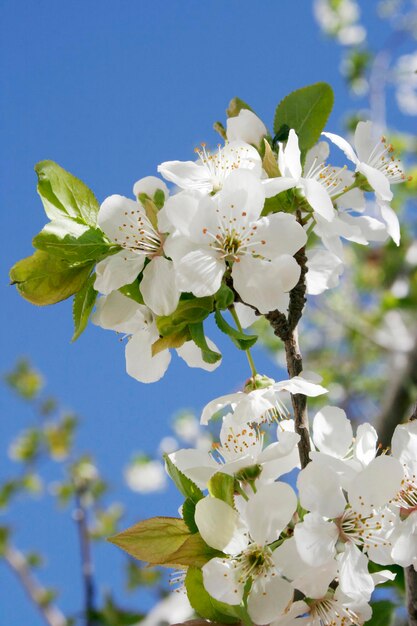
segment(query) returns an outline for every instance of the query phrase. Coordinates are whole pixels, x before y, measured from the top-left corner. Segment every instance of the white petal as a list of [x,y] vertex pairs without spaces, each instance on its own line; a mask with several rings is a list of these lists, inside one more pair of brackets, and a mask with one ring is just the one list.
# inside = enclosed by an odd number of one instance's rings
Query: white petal
[[300,274],[300,268],[294,258],[288,255],[283,255],[272,262],[265,261],[247,256],[241,257],[240,262],[233,265],[232,274],[235,288],[246,303],[256,306],[262,314],[277,309],[285,311],[288,305],[288,297],[285,292],[289,291],[297,284]]
[[146,307],[123,295],[119,291],[115,291],[107,296],[102,297],[97,300],[96,309],[92,317],[93,323],[105,329],[109,329],[118,332],[130,334],[146,328],[150,318],[149,311]]
[[294,591],[290,583],[278,576],[264,579],[258,577],[253,583],[248,598],[248,613],[255,624],[268,624],[279,617],[286,609],[292,600]]
[[96,279],[94,285],[96,290],[105,295],[110,294],[111,292],[131,283],[136,279],[142,270],[145,260],[145,256],[137,254],[129,250],[121,250],[121,251],[102,260],[96,266]]
[[[192,219],[198,210],[200,204],[201,198],[199,194],[188,192],[182,192],[170,197],[164,205],[164,210],[167,218],[174,228],[184,235],[189,236],[189,226]],[[166,250],[165,245],[164,248]]]
[[349,489],[349,500],[353,508],[360,513],[366,513],[371,511],[372,509],[384,506],[390,502],[400,490],[403,477],[403,470],[400,463],[392,457],[382,455],[371,461],[367,467],[354,478]]
[[159,256],[152,259],[143,272],[143,276],[140,285],[141,292],[146,305],[157,315],[162,316],[171,314],[177,307],[179,301],[180,293],[176,283],[176,277],[173,262]]
[[212,416],[219,411],[225,407],[230,405],[234,405],[242,399],[245,394],[242,392],[236,392],[238,393],[228,394],[215,399],[209,402],[204,408],[201,415],[200,422],[203,425],[207,425]]
[[230,506],[220,499],[208,496],[198,501],[195,512],[195,522],[203,539],[209,546],[222,551],[228,554],[238,554],[248,546],[247,528],[241,520],[239,514]]
[[326,466],[319,465],[313,461],[306,466],[299,474],[297,481],[301,505],[309,511],[315,511],[326,517],[333,518],[338,517],[345,510],[346,502],[338,477],[328,470]]
[[236,571],[229,559],[214,558],[204,565],[202,569],[203,577],[203,583],[206,590],[212,597],[219,601],[234,606],[242,601],[244,589],[244,582],[237,581]]
[[372,578],[368,571],[368,558],[361,552],[357,546],[350,542],[345,544],[345,552],[339,558],[339,583],[341,591],[354,601],[359,602],[368,602],[374,589],[374,583]]
[[343,271],[344,265],[338,256],[327,250],[318,249],[316,250],[308,251],[308,271],[306,276],[307,292],[312,295],[317,295],[322,293],[326,290],[337,286],[339,282],[339,278]]
[[206,193],[210,193],[213,188],[213,184],[210,178],[208,168],[191,161],[167,161],[158,166],[158,171],[165,179],[174,183],[183,189],[190,190],[197,190]]
[[375,457],[377,451],[378,435],[374,427],[367,423],[365,423],[358,426],[354,446],[354,455],[364,466],[368,465]]
[[177,273],[177,282],[180,289],[184,292],[191,292],[197,297],[202,297],[214,294],[220,288],[221,282],[225,269],[225,265],[224,261],[215,257],[215,253],[208,252],[203,249],[195,249],[182,258],[176,267]]
[[181,449],[169,455],[169,457],[176,467],[194,482],[202,489],[207,489],[207,483],[211,476],[219,470],[219,466],[213,459],[209,453],[209,451],[190,448],[188,449]]
[[[212,364],[208,363],[203,360],[200,348],[192,341],[188,341],[178,348],[176,350],[179,356],[186,362],[189,367],[203,369],[207,371],[214,371],[221,363],[221,359]],[[219,352],[218,347],[210,339],[206,338],[209,348],[215,352]]]
[[356,127],[354,141],[355,146],[358,157],[360,161],[367,163],[374,149],[376,142],[372,132],[373,126],[372,122],[368,121],[360,121]]
[[378,198],[385,202],[391,201],[393,196],[388,178],[380,171],[373,167],[365,163],[360,163],[358,166],[358,170],[365,176],[368,182],[375,191]]
[[401,462],[405,467],[408,475],[417,475],[417,419],[404,424],[398,425],[395,430],[392,438],[391,447],[393,456]]
[[313,423],[313,442],[320,451],[342,459],[347,453],[352,443],[353,435],[351,424],[343,410],[337,407],[329,406],[324,407],[315,415]]
[[249,327],[256,322],[259,318],[255,313],[254,309],[242,303],[238,302],[234,304],[235,310],[239,319],[241,326],[245,329]]
[[274,259],[284,254],[293,255],[301,249],[306,244],[307,236],[305,231],[302,226],[298,223],[293,215],[280,212],[262,218],[256,222],[256,242],[265,242],[262,246],[257,248],[255,252],[260,252],[265,258]]
[[329,140],[340,148],[345,154],[349,160],[358,165],[359,160],[352,147],[345,139],[333,133],[323,132],[322,135],[326,136]]
[[262,183],[265,190],[265,197],[269,198],[279,194],[284,191],[296,187],[297,183],[297,180],[291,177],[278,177],[274,178],[264,179]]
[[260,178],[262,171],[262,161],[259,152],[249,143],[256,143],[238,139],[236,140],[231,140],[225,145],[221,151],[221,161],[225,166],[226,177],[238,169],[250,170],[257,178]]
[[413,564],[417,559],[417,512],[412,512],[406,520],[400,524],[396,537],[393,543],[392,556],[395,563],[403,567],[407,567]]
[[387,231],[391,238],[393,239],[394,243],[398,246],[400,242],[400,226],[398,218],[395,212],[388,204],[384,202],[380,202],[379,204],[381,215],[385,222],[387,226]]
[[321,516],[316,513],[310,513],[305,515],[302,523],[295,524],[294,532],[297,548],[302,559],[309,565],[313,567],[322,565],[333,559],[336,555],[335,547],[339,536],[339,531],[335,523],[326,520]]
[[155,382],[161,379],[165,373],[171,360],[171,356],[168,350],[161,351],[156,355],[152,357],[152,344],[157,338],[157,334],[156,336],[145,329],[136,333],[128,341],[125,349],[126,363],[126,370],[128,374],[140,382],[147,383]]
[[310,172],[311,168],[316,168],[327,160],[330,151],[328,143],[324,141],[319,142],[308,151],[306,155],[303,171],[305,177],[307,177]]
[[288,139],[285,148],[284,153],[286,170],[288,170],[293,178],[297,180],[301,177],[302,172],[301,161],[301,155],[299,147],[298,137],[294,129],[290,129]]
[[315,179],[302,179],[301,186],[304,192],[306,198],[313,210],[329,222],[335,217],[335,212],[331,198],[325,188]]
[[264,188],[259,179],[253,172],[243,169],[236,169],[229,174],[225,180],[222,188],[217,197],[222,213],[229,217],[235,217],[243,212],[245,213],[248,221],[253,221],[258,219],[262,211],[265,200],[265,193]]
[[297,507],[297,499],[295,493],[289,485],[279,482],[266,485],[262,485],[254,495],[249,500],[246,513],[246,519],[251,536],[255,542],[260,544],[269,543],[275,540],[290,521]]
[[299,376],[295,376],[288,380],[275,383],[274,388],[279,391],[284,390],[288,391],[292,394],[303,394],[310,397],[316,397],[323,394],[328,393],[328,390],[322,386],[300,375]]
[[157,191],[159,190],[163,192],[166,200],[168,199],[169,195],[169,191],[164,181],[154,176],[148,176],[139,180],[134,184],[133,191],[134,196],[137,197],[141,194],[145,194],[152,199]]
[[268,134],[268,132],[263,122],[251,111],[247,109],[242,109],[237,116],[231,117],[227,119],[227,124],[226,131],[228,142],[239,140],[258,146],[262,138]]
[[[103,230],[110,240],[126,248],[137,248],[137,240],[141,242],[150,237],[154,240],[156,250],[159,237],[152,225],[147,218],[142,205],[137,202],[120,195],[116,194],[106,198],[100,207],[97,220],[99,227]],[[143,229],[147,233],[143,237]]]

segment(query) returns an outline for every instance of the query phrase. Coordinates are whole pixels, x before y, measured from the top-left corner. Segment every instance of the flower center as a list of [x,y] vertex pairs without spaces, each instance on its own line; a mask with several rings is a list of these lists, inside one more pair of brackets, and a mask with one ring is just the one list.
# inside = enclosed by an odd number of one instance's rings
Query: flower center
[[130,218],[118,226],[119,237],[114,239],[116,243],[125,248],[152,258],[161,254],[163,242],[161,235],[155,230],[150,222],[140,209],[129,212],[125,211],[124,215]]
[[400,507],[403,516],[407,516],[411,512],[416,509],[417,505],[417,489],[416,478],[413,474],[413,476],[403,478],[400,492],[397,495],[394,500],[394,504]]
[[227,156],[219,143],[217,151],[212,153],[206,149],[206,144],[201,142],[201,148],[196,148],[195,151],[198,155],[202,164],[206,169],[213,185],[213,192],[217,192],[222,188],[225,179],[232,171],[241,167],[242,162],[242,158],[245,158],[245,153],[248,150],[243,145],[236,148],[229,148]]
[[351,542],[358,546],[362,546],[365,550],[371,547],[388,546],[391,544],[386,539],[386,532],[381,533],[385,527],[393,524],[392,520],[385,517],[384,513],[364,517],[349,507],[335,522],[339,530],[339,540],[345,543]]
[[380,171],[389,179],[391,183],[396,183],[403,182],[406,180],[411,180],[411,177],[406,177],[400,164],[400,159],[396,158],[394,152],[393,145],[386,142],[386,138],[382,135],[380,142],[374,147],[368,160],[369,165]]
[[339,603],[331,597],[326,597],[318,600],[306,600],[306,602],[309,606],[312,617],[318,620],[322,626],[346,626],[353,624],[359,626],[363,622],[355,612]]
[[235,567],[239,570],[238,581],[241,583],[245,583],[249,577],[255,578],[259,577],[276,576],[275,566],[272,557],[272,552],[268,546],[261,546],[257,544],[251,544],[244,552],[235,559]]

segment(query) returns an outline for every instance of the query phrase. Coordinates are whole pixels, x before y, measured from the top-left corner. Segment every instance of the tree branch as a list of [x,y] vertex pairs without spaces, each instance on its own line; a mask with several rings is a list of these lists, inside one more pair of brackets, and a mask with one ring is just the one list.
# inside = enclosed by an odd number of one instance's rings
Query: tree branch
[[86,626],[94,626],[91,617],[94,610],[94,597],[95,593],[93,575],[93,565],[91,555],[91,550],[86,511],[82,501],[82,493],[78,492],[76,496],[76,508],[74,512],[74,519],[77,525],[80,548],[82,573],[84,592],[84,604],[85,622]]
[[[306,300],[305,294],[306,290],[305,276],[308,270],[306,263],[305,247],[294,256],[302,269],[298,283],[290,293],[290,299],[288,311],[288,318],[278,310],[270,312],[264,316],[269,322],[276,336],[284,342],[288,375],[292,377],[300,374],[303,369],[302,357],[298,341],[297,324],[301,318]],[[307,405],[307,397],[302,394],[290,394],[294,413],[295,431],[301,436],[298,445],[302,469],[309,463],[310,444]]]
[[44,599],[47,597],[47,591],[36,579],[32,574],[27,564],[27,562],[23,554],[13,546],[7,545],[3,554],[5,560],[9,567],[17,577],[28,596],[36,607],[47,625],[50,626],[66,626],[67,622],[66,618],[56,606]]

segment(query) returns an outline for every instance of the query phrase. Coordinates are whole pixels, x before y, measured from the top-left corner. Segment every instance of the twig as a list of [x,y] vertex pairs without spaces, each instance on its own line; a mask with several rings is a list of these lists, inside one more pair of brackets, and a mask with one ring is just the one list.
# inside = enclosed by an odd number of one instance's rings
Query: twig
[[85,622],[86,626],[94,626],[91,616],[94,610],[94,598],[95,592],[93,574],[93,566],[91,554],[91,550],[86,510],[82,502],[82,492],[78,492],[76,496],[76,508],[74,512],[74,518],[77,525],[80,547],[81,563],[84,593],[84,604]]
[[47,591],[36,579],[32,574],[27,564],[27,562],[23,554],[13,546],[7,545],[3,553],[3,556],[7,564],[17,577],[28,596],[36,607],[47,625],[50,626],[67,626],[67,621],[64,615],[55,605],[50,602],[46,601]]
[[[305,276],[308,269],[306,264],[307,260],[304,247],[295,256],[301,268],[300,280],[290,293],[290,300],[288,312],[288,318],[281,312],[277,310],[266,314],[265,317],[269,322],[276,336],[284,342],[288,375],[292,377],[300,374],[303,369],[302,357],[298,342],[297,324],[301,318],[306,300],[305,295],[306,291]],[[307,397],[302,394],[290,394],[294,413],[295,430],[301,437],[298,445],[302,469],[309,463],[310,443],[307,409]]]

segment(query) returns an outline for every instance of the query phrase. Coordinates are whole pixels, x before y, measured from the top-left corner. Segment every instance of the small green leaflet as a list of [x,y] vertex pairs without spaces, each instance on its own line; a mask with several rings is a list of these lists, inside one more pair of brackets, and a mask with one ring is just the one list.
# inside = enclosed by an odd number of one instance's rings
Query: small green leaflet
[[217,309],[224,310],[229,308],[234,302],[234,294],[232,290],[226,285],[223,282],[221,286],[214,296]]
[[250,348],[257,341],[258,337],[257,335],[247,335],[240,331],[232,327],[222,316],[219,310],[215,310],[215,320],[217,325],[221,331],[228,335],[236,346],[241,350],[246,350]]
[[177,333],[184,329],[190,324],[203,321],[213,310],[214,299],[211,295],[207,297],[199,298],[194,297],[187,299],[181,300],[178,305],[177,309],[170,315],[157,317],[156,322],[160,335],[165,336]]
[[217,556],[222,556],[222,553],[208,546],[198,533],[192,533],[183,519],[166,517],[155,517],[141,522],[110,538],[109,540],[135,558],[153,565],[161,565],[169,567],[190,566],[202,567],[209,560]]
[[207,343],[207,341],[204,333],[203,322],[193,323],[188,325],[192,339],[195,343],[201,350],[203,360],[208,363],[213,364],[221,359],[221,354],[210,349]]
[[88,279],[80,290],[75,294],[73,302],[73,310],[74,332],[72,339],[73,343],[82,333],[86,327],[95,303],[98,293],[94,288],[94,284],[96,276],[94,272]]
[[99,209],[99,205],[92,191],[80,180],[65,170],[53,161],[47,160],[38,163],[35,168],[38,178],[38,191],[44,206],[47,216],[52,220],[64,216],[80,220],[84,223],[93,227],[97,226],[97,216]]
[[171,460],[167,454],[165,454],[164,458],[166,465],[166,469],[169,475],[180,492],[185,498],[190,498],[195,504],[204,497],[203,493],[199,487],[179,470]]
[[190,531],[193,534],[198,532],[198,528],[195,522],[195,513],[196,503],[192,500],[190,498],[186,498],[182,507],[182,516]]
[[68,217],[62,216],[48,223],[38,235],[34,237],[33,242],[34,247],[72,263],[80,263],[90,260],[97,261],[113,252],[117,252],[120,248],[110,243],[100,229],[88,226]]
[[208,490],[210,495],[217,498],[222,500],[233,508],[235,504],[234,501],[234,485],[235,481],[233,476],[226,474],[222,472],[216,472],[210,479],[208,483]]
[[226,111],[227,117],[233,117],[238,116],[241,110],[245,109],[249,110],[253,112],[253,109],[245,102],[241,99],[237,97],[234,97],[230,102],[227,110]]
[[37,250],[33,255],[18,262],[13,266],[10,272],[11,283],[15,284],[20,295],[33,304],[42,306],[59,302],[66,299],[80,290],[93,269],[94,263],[90,262],[83,264],[73,265],[64,259],[60,259],[43,251]]
[[321,82],[297,90],[291,93],[280,102],[275,112],[274,125],[274,131],[278,136],[284,126],[295,130],[299,139],[300,150],[304,153],[316,144],[326,124],[333,107],[334,97],[332,88],[327,83]]

